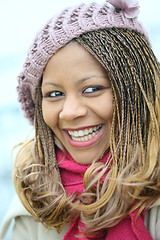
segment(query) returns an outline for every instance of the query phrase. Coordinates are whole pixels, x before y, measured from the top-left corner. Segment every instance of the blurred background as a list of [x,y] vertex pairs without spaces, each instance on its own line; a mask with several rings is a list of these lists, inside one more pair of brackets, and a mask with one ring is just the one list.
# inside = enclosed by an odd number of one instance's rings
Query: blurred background
[[[75,5],[83,0],[57,0],[59,1],[49,0],[0,0],[0,191],[1,195],[0,200],[0,226],[2,225],[2,221],[4,216],[15,193],[15,192],[12,180],[12,168],[15,156],[15,152],[11,154],[13,147],[17,144],[25,140],[28,135],[31,131],[32,127],[25,118],[24,119],[18,104],[16,91],[17,81],[16,77],[21,69],[26,56],[26,53],[35,35],[38,31],[52,15],[64,7],[70,5]],[[139,0],[141,10],[139,18],[144,24],[149,31],[152,47],[159,61],[160,61],[160,13],[159,15],[160,4],[160,0]],[[11,229],[6,235],[5,240],[11,239]],[[105,2],[101,0],[94,0],[98,2]],[[90,2],[90,0],[85,0],[85,2]]]

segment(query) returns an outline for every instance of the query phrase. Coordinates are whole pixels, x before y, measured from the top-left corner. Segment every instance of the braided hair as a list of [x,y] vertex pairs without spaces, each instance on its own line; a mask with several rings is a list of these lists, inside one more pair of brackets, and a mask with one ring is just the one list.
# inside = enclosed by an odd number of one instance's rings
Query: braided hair
[[[102,64],[111,83],[113,98],[113,118],[110,136],[110,164],[98,163],[93,163],[84,175],[84,192],[77,198],[76,193],[69,197],[66,194],[62,184],[57,164],[55,150],[57,146],[62,147],[58,142],[52,131],[44,121],[42,113],[42,105],[41,82],[37,89],[35,105],[35,138],[28,143],[24,145],[17,156],[15,165],[14,180],[17,191],[26,209],[47,227],[55,227],[59,232],[65,224],[80,215],[82,220],[86,226],[85,232],[91,234],[115,225],[136,208],[140,208],[139,213],[145,208],[151,207],[154,201],[160,197],[160,157],[159,153],[160,147],[159,131],[160,125],[160,95],[159,91],[160,73],[160,66],[149,44],[143,35],[134,31],[125,29],[113,28],[84,33],[73,40],[80,44],[87,50]],[[109,168],[109,172],[105,174]]]

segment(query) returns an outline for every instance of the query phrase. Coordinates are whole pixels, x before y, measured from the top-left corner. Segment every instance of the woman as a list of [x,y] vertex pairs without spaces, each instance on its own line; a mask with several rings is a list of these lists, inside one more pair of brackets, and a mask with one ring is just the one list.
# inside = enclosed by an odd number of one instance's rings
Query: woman
[[[19,76],[18,94],[22,109],[27,117],[35,127],[35,138],[24,145],[17,156],[14,171],[14,182],[19,197],[24,206],[32,216],[23,217],[26,213],[16,215],[13,234],[17,240],[21,230],[23,239],[29,239],[42,239],[46,237],[53,239],[150,239],[160,239],[159,201],[160,193],[159,185],[160,181],[159,144],[160,110],[159,92],[160,66],[150,46],[147,34],[137,19],[138,11],[138,1],[117,1],[111,0],[101,5],[93,3],[66,9],[49,21],[38,35],[30,49],[22,71]],[[49,229],[54,229],[45,233],[42,224]]]

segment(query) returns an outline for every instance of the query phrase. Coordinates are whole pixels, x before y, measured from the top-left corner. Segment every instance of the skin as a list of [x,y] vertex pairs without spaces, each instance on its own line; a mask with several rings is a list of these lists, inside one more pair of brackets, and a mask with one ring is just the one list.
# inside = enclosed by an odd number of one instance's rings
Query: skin
[[[75,42],[71,42],[54,54],[49,61],[44,71],[42,83],[42,110],[44,119],[47,125],[51,128],[55,135],[60,141],[64,147],[68,151],[75,161],[81,164],[91,164],[92,161],[100,159],[105,150],[109,148],[111,124],[112,124],[113,108],[112,90],[111,87],[110,82],[107,78],[105,70],[97,60],[82,46]],[[87,142],[81,142],[74,146],[74,141],[70,142],[70,138],[66,131],[71,130],[79,130],[96,126],[101,125],[103,126],[93,143]]]

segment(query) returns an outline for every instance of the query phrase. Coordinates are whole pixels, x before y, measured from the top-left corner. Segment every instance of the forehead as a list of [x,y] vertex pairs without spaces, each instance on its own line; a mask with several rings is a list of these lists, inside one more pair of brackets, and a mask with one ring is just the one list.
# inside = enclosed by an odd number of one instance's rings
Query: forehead
[[106,76],[106,71],[93,55],[92,55],[82,46],[78,43],[74,41],[69,43],[59,50],[50,59],[47,64],[43,74],[43,78],[44,80],[49,78],[51,74],[54,78],[67,77],[73,75],[74,78],[79,77],[83,78],[87,76],[87,74],[92,75],[101,74]]
[[[47,64],[47,65],[51,63],[49,62],[55,63],[59,61],[63,63],[63,61],[67,59],[68,64],[71,63],[73,64],[73,59],[78,61],[78,59],[81,60],[86,61],[87,58],[87,61],[91,61],[95,63],[100,64],[93,55],[88,52],[84,47],[75,41],[71,41],[63,47],[58,50],[50,59]],[[81,63],[80,66],[82,63],[81,61]]]

